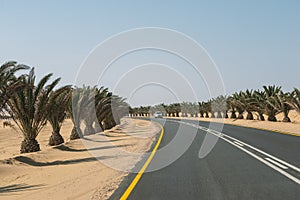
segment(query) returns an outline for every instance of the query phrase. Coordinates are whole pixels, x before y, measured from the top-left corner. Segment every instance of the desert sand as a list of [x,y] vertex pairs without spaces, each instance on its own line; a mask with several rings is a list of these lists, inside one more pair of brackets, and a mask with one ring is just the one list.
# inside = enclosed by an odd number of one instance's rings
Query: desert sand
[[[110,130],[95,135],[87,136],[87,140],[80,139],[72,141],[67,140],[70,134],[72,127],[71,121],[67,120],[63,125],[61,133],[66,141],[64,144],[54,147],[47,146],[51,132],[51,128],[48,124],[42,131],[37,138],[41,148],[40,152],[24,154],[19,154],[19,149],[23,134],[11,128],[0,128],[0,199],[103,199],[107,199],[113,192],[128,173],[127,171],[121,171],[117,169],[124,169],[128,170],[133,167],[142,157],[143,153],[149,150],[156,136],[160,129],[157,124],[147,121],[126,118],[122,120],[122,124]],[[139,153],[133,156],[124,156],[120,151],[130,155],[130,152]],[[118,163],[122,165],[110,167]]]

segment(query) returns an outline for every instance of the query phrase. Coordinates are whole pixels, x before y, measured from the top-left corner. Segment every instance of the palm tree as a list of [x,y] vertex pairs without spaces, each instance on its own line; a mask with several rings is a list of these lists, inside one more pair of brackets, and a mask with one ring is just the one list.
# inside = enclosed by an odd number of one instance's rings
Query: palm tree
[[291,121],[288,115],[290,110],[292,109],[292,107],[288,102],[288,101],[291,97],[291,94],[289,93],[283,93],[281,90],[277,95],[270,97],[267,102],[272,106],[275,107],[273,108],[279,111],[277,112],[282,112],[284,115],[283,122],[291,122]]
[[50,146],[58,145],[64,143],[64,140],[60,133],[60,130],[63,122],[66,116],[67,107],[69,103],[71,94],[71,86],[67,85],[60,88],[51,93],[49,101],[47,116],[47,120],[48,120],[52,127],[52,135],[50,136],[49,143]]
[[[113,96],[111,92],[108,91],[108,88],[100,87],[102,88],[97,89],[96,91],[96,95],[95,99],[96,103],[96,114],[99,126],[100,126],[101,131],[105,130],[105,124],[104,124],[106,119],[109,120],[108,118],[111,117],[111,108],[112,96]],[[133,108],[133,112],[136,117],[137,114],[138,113],[136,108]],[[106,126],[108,126],[107,123],[108,123],[107,121]]]
[[60,78],[56,79],[50,84],[46,85],[50,78],[51,78],[52,74],[49,74],[42,78],[39,83],[35,87],[35,81],[34,68],[32,68],[28,75],[22,75],[20,78],[20,82],[26,86],[12,95],[8,102],[9,108],[13,119],[23,134],[24,138],[22,142],[20,152],[23,153],[39,151],[40,147],[36,139],[37,136],[41,130],[46,124],[47,120],[47,114],[49,101],[51,93],[53,89],[59,82]]
[[199,109],[199,104],[195,103],[191,103],[190,106],[191,104],[191,112],[193,113],[190,113],[194,116],[192,117],[198,117]]
[[199,108],[200,117],[203,118],[204,117],[205,109],[205,103],[203,100],[202,102],[198,102]]
[[255,107],[255,111],[258,113],[259,117],[260,120],[263,121],[265,120],[264,115],[262,114],[264,114],[266,109],[265,108],[267,103],[266,99],[266,95],[264,91],[256,90],[255,90],[253,94],[253,106]]
[[288,104],[295,110],[299,113],[300,113],[300,91],[296,88],[294,88],[294,91],[293,91],[288,99]]
[[279,87],[274,85],[272,86],[263,86],[266,97],[266,101],[267,103],[265,107],[265,112],[268,116],[268,121],[277,121],[276,116],[276,115],[279,111],[276,107],[272,106],[276,103],[274,102],[276,97],[277,96],[278,96],[281,91],[281,87]]
[[186,117],[189,115],[187,114],[191,114],[192,109],[191,108],[191,103],[187,102],[184,102],[180,104],[182,115],[182,117]]
[[179,103],[174,103],[170,104],[170,110],[174,117],[174,113],[175,115],[175,117],[179,117],[179,113],[181,112],[181,108]]
[[15,75],[15,73],[21,70],[28,69],[29,69],[29,67],[24,65],[17,65],[17,63],[15,62],[8,62],[0,66],[0,115],[3,110],[8,100],[16,91],[20,89],[24,86],[20,81]]
[[[109,116],[113,117],[110,119],[116,123],[116,125],[117,125],[121,123],[121,118],[127,115],[129,105],[125,102],[126,99],[113,94],[111,104],[112,115]],[[146,107],[148,114],[149,112],[150,106],[148,106]]]
[[166,113],[166,116],[171,117],[172,115],[172,110],[170,105],[167,105],[163,104],[163,107]]
[[93,102],[95,97],[93,91],[84,86],[81,88],[77,88],[73,89],[71,95],[67,110],[70,116],[73,123],[73,128],[71,132],[70,138],[71,140],[78,139],[84,135],[82,130],[80,126],[82,122],[83,122],[85,118],[86,110],[91,102]]
[[212,100],[212,112],[217,112],[217,116],[215,117],[220,118],[222,118],[222,113],[223,113],[224,118],[228,118],[227,111],[228,110],[227,105],[227,97],[222,95],[221,95],[217,97]]
[[240,119],[244,119],[243,114],[245,110],[244,105],[240,100],[240,98],[241,100],[243,95],[242,92],[237,93],[236,91],[232,96],[232,106],[234,106],[238,113],[239,114],[237,118]]
[[254,120],[253,115],[252,113],[256,111],[256,107],[254,103],[255,102],[254,98],[254,94],[253,90],[248,90],[248,88],[245,92],[241,91],[239,100],[241,104],[242,106],[243,104],[244,109],[247,113],[247,115],[246,119],[249,120]]
[[84,87],[82,88],[83,92],[82,94],[86,96],[82,112],[82,119],[85,125],[85,128],[83,133],[84,135],[88,135],[95,134],[96,132],[93,126],[93,125],[97,120],[95,108],[96,106],[96,100],[97,90],[96,86],[92,87],[88,86],[89,87]]
[[237,118],[236,113],[234,101],[234,98],[231,96],[230,95],[227,99],[227,103],[228,109],[231,113],[230,119],[231,117],[231,119],[235,119]]
[[205,115],[204,117],[207,118],[209,118],[209,112],[211,112],[211,101],[207,101],[209,102],[206,102],[203,104],[203,108]]

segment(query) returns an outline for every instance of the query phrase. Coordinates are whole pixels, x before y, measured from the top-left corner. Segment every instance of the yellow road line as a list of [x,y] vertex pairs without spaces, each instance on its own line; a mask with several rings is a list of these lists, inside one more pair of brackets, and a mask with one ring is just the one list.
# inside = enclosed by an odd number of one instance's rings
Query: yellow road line
[[134,179],[124,193],[120,199],[121,200],[126,200],[129,196],[138,182],[153,158],[161,142],[164,132],[164,127],[159,124],[160,128],[161,126],[161,131],[160,136],[154,148],[149,157],[143,166]]

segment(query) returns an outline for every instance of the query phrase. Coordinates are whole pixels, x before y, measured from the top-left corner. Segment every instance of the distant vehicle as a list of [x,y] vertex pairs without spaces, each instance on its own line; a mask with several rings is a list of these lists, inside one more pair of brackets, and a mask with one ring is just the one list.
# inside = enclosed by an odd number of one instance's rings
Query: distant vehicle
[[157,110],[154,114],[154,117],[157,118],[162,118],[163,116],[162,112],[158,111]]

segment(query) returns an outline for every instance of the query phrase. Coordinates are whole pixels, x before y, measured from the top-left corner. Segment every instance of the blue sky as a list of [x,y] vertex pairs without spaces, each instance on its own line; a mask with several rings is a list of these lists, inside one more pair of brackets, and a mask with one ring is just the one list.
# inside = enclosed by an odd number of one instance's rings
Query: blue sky
[[[110,36],[129,29],[144,27],[161,27],[173,29],[188,35],[193,38],[207,50],[219,68],[228,94],[247,88],[255,89],[267,84],[275,84],[283,86],[283,90],[290,90],[294,87],[300,87],[299,77],[300,71],[300,1],[274,1],[268,0],[258,1],[140,1],[33,1],[0,0],[0,23],[1,27],[0,40],[0,62],[15,60],[36,67],[36,72],[39,77],[52,71],[56,76],[62,77],[61,84],[73,83],[78,69],[91,50],[98,44]],[[141,97],[135,104],[144,104]]]

